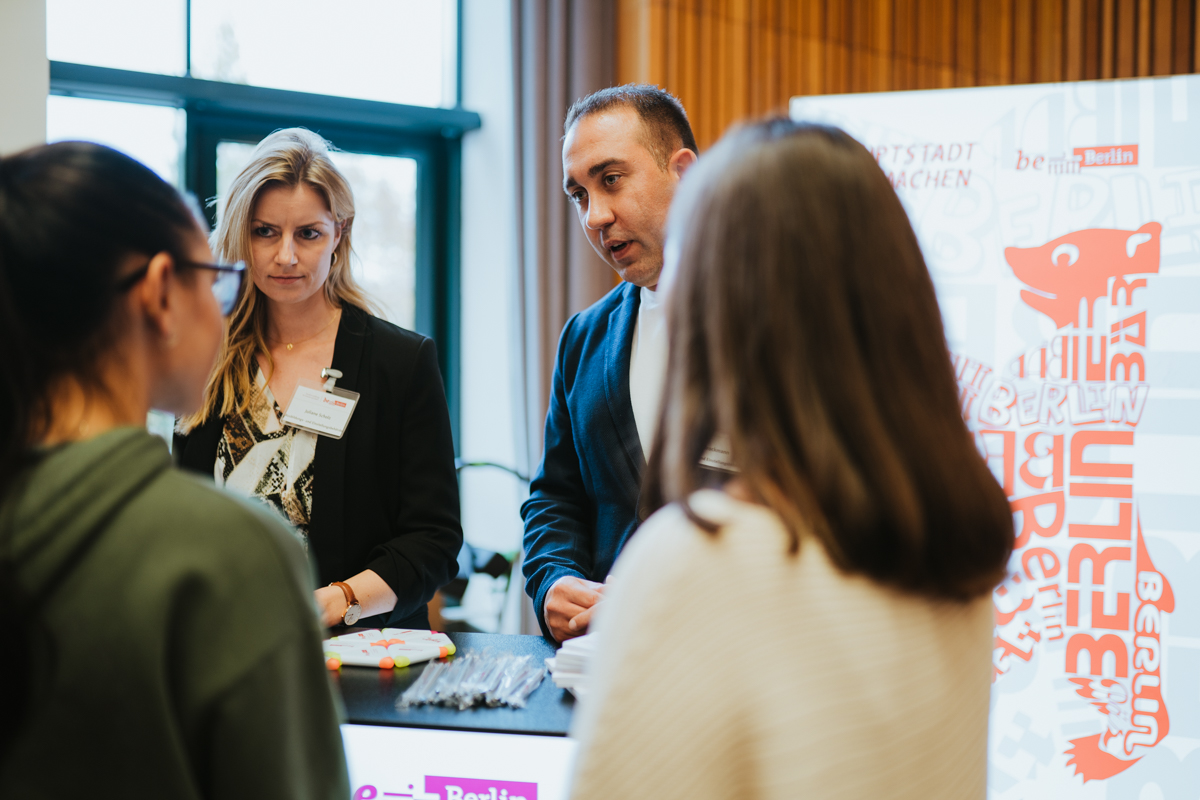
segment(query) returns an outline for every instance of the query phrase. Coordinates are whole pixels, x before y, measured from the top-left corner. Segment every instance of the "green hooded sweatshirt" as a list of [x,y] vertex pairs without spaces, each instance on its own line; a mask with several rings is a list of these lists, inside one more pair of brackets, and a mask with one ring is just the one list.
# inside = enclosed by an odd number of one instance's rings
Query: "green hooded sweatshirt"
[[109,797],[136,798],[349,798],[349,789],[336,704],[324,666],[308,568],[300,546],[277,518],[174,469],[164,442],[139,428],[123,428],[52,450],[11,486],[0,506],[0,551],[12,557],[22,595],[33,600],[29,615],[36,633],[24,649],[32,667],[29,712],[14,747],[0,760],[0,798]]

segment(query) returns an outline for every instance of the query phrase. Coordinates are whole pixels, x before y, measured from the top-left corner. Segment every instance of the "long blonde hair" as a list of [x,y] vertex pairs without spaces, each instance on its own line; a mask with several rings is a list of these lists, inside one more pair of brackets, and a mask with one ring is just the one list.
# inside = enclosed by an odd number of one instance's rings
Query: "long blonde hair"
[[[258,143],[250,161],[231,183],[221,217],[209,243],[219,260],[252,262],[250,235],[254,208],[264,190],[278,186],[294,187],[304,184],[321,194],[342,231],[324,287],[325,297],[335,308],[348,304],[374,314],[375,305],[353,278],[350,267],[351,231],[355,210],[351,186],[329,158],[330,144],[316,133],[300,127],[276,131]],[[265,356],[266,364],[260,364],[268,378],[274,368],[266,338],[267,304],[252,280],[245,280],[241,295],[231,316],[215,368],[207,383],[202,410],[180,422],[185,432],[213,417],[244,413],[250,405],[254,390],[252,363],[258,354]]]

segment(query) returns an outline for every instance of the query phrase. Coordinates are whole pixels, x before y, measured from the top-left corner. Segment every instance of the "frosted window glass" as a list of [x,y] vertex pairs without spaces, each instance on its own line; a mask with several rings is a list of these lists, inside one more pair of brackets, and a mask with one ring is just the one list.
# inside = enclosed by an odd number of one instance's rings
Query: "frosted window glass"
[[113,147],[142,162],[176,187],[182,187],[182,166],[185,136],[186,112],[175,108],[51,95],[47,99],[47,142],[71,140],[91,141]]
[[342,3],[314,0],[192,0],[192,75],[199,78],[314,93],[433,107],[455,105],[456,7],[455,0],[357,0]]
[[186,68],[186,13],[184,0],[47,0],[47,51],[48,59],[128,70],[182,76]]

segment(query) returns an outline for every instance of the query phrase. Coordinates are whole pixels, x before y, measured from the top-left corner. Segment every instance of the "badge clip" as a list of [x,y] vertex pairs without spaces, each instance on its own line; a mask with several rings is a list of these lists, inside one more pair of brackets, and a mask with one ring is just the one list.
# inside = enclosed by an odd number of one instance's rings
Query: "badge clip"
[[331,392],[335,386],[336,380],[343,377],[343,373],[339,370],[330,367],[321,369],[321,377],[326,380],[324,387],[324,391]]

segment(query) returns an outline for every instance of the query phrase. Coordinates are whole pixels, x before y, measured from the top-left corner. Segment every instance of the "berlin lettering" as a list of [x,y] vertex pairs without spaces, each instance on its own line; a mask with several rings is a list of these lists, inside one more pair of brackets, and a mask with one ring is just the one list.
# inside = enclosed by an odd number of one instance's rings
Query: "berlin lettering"
[[[1170,582],[1155,568],[1147,549],[1138,512],[1133,453],[1137,429],[1152,389],[1146,361],[1147,317],[1144,288],[1159,270],[1159,222],[1150,222],[1136,230],[1092,229],[1073,232],[1038,247],[1006,249],[1005,257],[1015,276],[1029,288],[1020,292],[1026,304],[1054,320],[1056,335],[1014,358],[1001,373],[968,356],[953,355],[961,411],[974,432],[977,447],[1003,487],[1014,513],[1014,553],[1008,576],[993,593],[995,624],[992,679],[998,682],[1044,658],[1061,659],[1072,693],[1094,707],[1100,733],[1073,738],[1064,755],[1084,781],[1106,779],[1130,767],[1166,736],[1170,724],[1163,696],[1163,620],[1175,607]],[[1035,157],[1017,168],[1041,169]],[[1105,155],[1092,161],[1120,160],[1125,155]]]
[[1040,154],[1028,153],[1021,149],[1017,149],[1013,168],[1019,172],[1029,171],[1050,175],[1078,174],[1083,168],[1114,166],[1136,166],[1138,162],[1138,144],[1107,147],[1075,147],[1071,156],[1066,154],[1051,156]]

